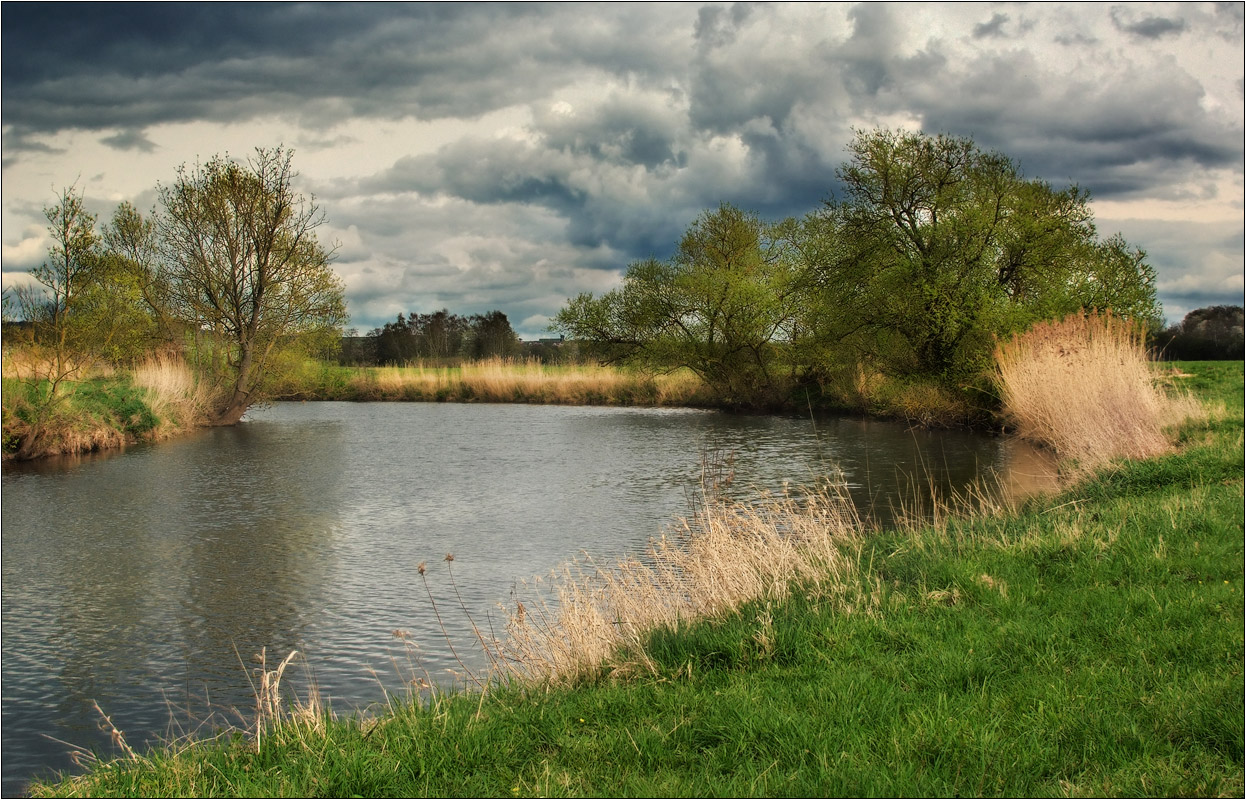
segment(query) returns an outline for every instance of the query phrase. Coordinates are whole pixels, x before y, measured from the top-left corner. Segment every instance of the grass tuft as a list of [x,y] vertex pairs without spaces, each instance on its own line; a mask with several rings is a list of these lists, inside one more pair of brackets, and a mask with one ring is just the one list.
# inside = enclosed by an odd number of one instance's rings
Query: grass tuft
[[1087,472],[1117,458],[1149,458],[1172,450],[1165,429],[1189,417],[1202,415],[1202,407],[1187,394],[1168,394],[1158,384],[1158,376],[1147,355],[1142,328],[1109,314],[1074,315],[1059,321],[1041,323],[997,346],[996,356],[1000,389],[1005,412],[1021,436],[1049,447]]
[[499,658],[512,676],[527,684],[572,683],[607,667],[617,674],[653,668],[643,642],[656,629],[678,630],[699,620],[719,618],[755,600],[782,600],[795,588],[850,605],[848,586],[856,586],[862,528],[851,500],[825,491],[798,501],[784,496],[750,504],[708,498],[696,514],[650,544],[643,557],[626,559],[611,567],[599,566],[589,556],[551,576],[551,593],[515,603]]

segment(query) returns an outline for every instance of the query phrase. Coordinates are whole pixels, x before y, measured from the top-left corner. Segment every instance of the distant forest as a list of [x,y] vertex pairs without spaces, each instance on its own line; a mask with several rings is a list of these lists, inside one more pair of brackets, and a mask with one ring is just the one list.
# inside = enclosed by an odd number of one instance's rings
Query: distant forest
[[1152,346],[1162,360],[1243,360],[1246,343],[1244,336],[1244,308],[1240,306],[1229,306],[1221,305],[1196,309],[1185,316],[1182,322],[1165,329],[1155,335]]
[[[396,320],[362,335],[343,336],[338,360],[342,365],[363,366],[399,366],[416,362],[455,362],[463,360],[494,358],[534,358],[544,362],[559,362],[575,358],[581,351],[576,342],[551,339],[523,342],[513,330],[505,313],[495,309],[484,314],[462,316],[444,309],[430,314],[399,314]],[[1218,305],[1196,309],[1187,314],[1181,322],[1151,333],[1149,345],[1160,360],[1242,360],[1246,351],[1246,310],[1241,306]]]
[[339,358],[341,364],[357,366],[400,366],[417,362],[449,363],[494,358],[537,358],[543,361],[561,361],[563,354],[558,340],[543,340],[539,342],[523,342],[514,331],[505,313],[495,309],[483,314],[462,316],[443,309],[429,314],[411,313],[407,315],[399,313],[396,320],[373,330],[364,336],[350,335],[343,337]]

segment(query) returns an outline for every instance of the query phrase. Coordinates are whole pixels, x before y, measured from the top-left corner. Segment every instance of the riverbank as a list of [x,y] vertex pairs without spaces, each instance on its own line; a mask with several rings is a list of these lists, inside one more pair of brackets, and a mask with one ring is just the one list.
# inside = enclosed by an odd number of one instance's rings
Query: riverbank
[[843,543],[852,567],[819,587],[802,580],[786,598],[763,597],[717,619],[652,631],[579,678],[550,685],[495,687],[487,693],[446,694],[417,704],[398,698],[374,716],[343,718],[294,714],[264,728],[264,736],[186,745],[106,764],[59,784],[32,787],[37,795],[337,796],[744,795],[1241,795],[1243,788],[1243,469],[1242,370],[1240,362],[1181,364],[1184,384],[1229,411],[1183,426],[1179,451],[1148,460],[1117,462],[1061,493],[1005,512],[945,517],[937,525],[885,532]]
[[38,371],[24,372],[7,364],[3,382],[3,458],[37,458],[59,455],[73,455],[117,449],[142,442],[165,440],[205,425],[208,398],[188,367],[181,360],[153,358],[129,371],[83,367],[78,372],[80,379],[60,381],[53,395],[50,382],[37,379]]
[[704,383],[687,369],[658,373],[589,364],[545,364],[535,361],[491,359],[479,361],[466,361],[454,366],[344,367],[308,359],[283,370],[270,391],[276,399],[301,400],[529,403],[533,404],[714,407],[716,403]]
[[[688,369],[660,373],[591,364],[548,365],[533,361],[486,360],[450,366],[348,367],[303,358],[279,368],[267,393],[273,400],[375,402],[442,402],[720,408],[724,405],[701,379]],[[206,424],[206,399],[196,394],[194,376],[181,362],[155,360],[132,370],[82,371],[83,379],[64,381],[57,401],[41,411],[41,394],[46,392],[46,383],[7,375],[4,380],[3,458],[12,458],[25,447],[22,458],[83,453],[120,448],[140,442],[165,439]],[[923,427],[969,427],[994,424],[990,413],[971,408],[934,386],[864,375],[825,396],[800,396],[780,411],[803,414],[852,414],[895,419]]]

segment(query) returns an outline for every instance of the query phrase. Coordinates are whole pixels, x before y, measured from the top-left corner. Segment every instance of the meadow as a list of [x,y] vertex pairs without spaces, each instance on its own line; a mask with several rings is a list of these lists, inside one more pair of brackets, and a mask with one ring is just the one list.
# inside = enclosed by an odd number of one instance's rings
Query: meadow
[[[1067,464],[1065,489],[1015,506],[990,502],[989,487],[971,504],[950,498],[935,520],[867,531],[835,494],[740,505],[707,496],[698,512],[677,523],[646,559],[570,568],[513,609],[507,636],[478,636],[497,668],[459,691],[419,688],[367,713],[339,717],[310,698],[281,697],[282,666],[259,671],[255,724],[205,741],[172,741],[163,749],[95,763],[85,774],[31,788],[36,796],[691,796],[954,796],[1240,796],[1243,792],[1243,371],[1241,362],[1190,362],[1136,371],[1137,343],[1109,333],[1111,355],[1074,365],[1100,331],[1044,331],[1000,346],[1001,371],[1043,359],[1052,335],[1066,336],[1065,348],[1036,388],[1063,387],[1064,403],[1122,417],[1118,406],[1086,401],[1090,376],[1115,371],[1127,402],[1130,435],[1090,451],[1027,415],[1021,387],[1006,406],[1018,431],[1055,449]],[[452,564],[420,565],[419,581],[453,581]]]

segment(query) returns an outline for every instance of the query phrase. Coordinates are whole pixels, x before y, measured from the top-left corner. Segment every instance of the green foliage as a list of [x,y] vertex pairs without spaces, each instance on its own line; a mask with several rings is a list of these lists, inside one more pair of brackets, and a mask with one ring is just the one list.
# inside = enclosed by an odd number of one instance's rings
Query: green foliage
[[1075,186],[1059,191],[1044,182],[1023,178],[1017,165],[1001,154],[981,151],[970,139],[879,130],[859,133],[851,146],[851,160],[838,172],[846,187],[844,200],[830,203],[807,228],[817,235],[839,239],[838,246],[820,248],[830,257],[811,263],[826,311],[816,328],[824,339],[849,342],[871,363],[892,374],[915,374],[935,377],[954,388],[988,369],[995,338],[1018,331],[1035,322],[1087,309],[1111,309],[1118,315],[1153,321],[1158,317],[1153,273],[1142,251],[1133,249],[1118,235],[1099,242],[1086,194]]
[[75,454],[119,446],[143,439],[153,432],[160,423],[143,390],[135,386],[127,375],[62,383],[55,403],[50,403],[52,384],[48,381],[4,379],[3,448],[6,455],[33,455]]
[[815,386],[825,394],[847,374],[860,371],[938,385],[973,406],[991,402],[987,380],[995,341],[1039,321],[1095,308],[1157,326],[1155,275],[1144,254],[1118,235],[1099,240],[1085,191],[1024,178],[1018,166],[1003,154],[983,151],[967,138],[881,130],[858,133],[840,173],[845,196],[802,218],[765,225],[756,216],[728,205],[702,215],[690,228],[670,261],[646,260],[629,265],[622,287],[598,297],[586,293],[568,301],[551,328],[583,342],[606,361],[628,361],[656,368],[687,367],[697,372],[728,404],[754,407],[781,404]]
[[766,225],[754,215],[726,204],[702,215],[685,234],[674,257],[665,262],[654,259],[635,262],[628,266],[623,287],[596,298],[586,293],[574,299],[557,315],[552,328],[571,338],[591,342],[605,361],[636,363],[660,369],[687,368],[695,372],[730,405],[765,407],[780,401],[791,382],[780,354],[782,343],[790,340],[800,314],[804,288],[784,229]]
[[142,390],[136,387],[127,379],[93,379],[75,384],[73,394],[73,403],[84,412],[95,416],[121,432],[136,437],[153,430],[160,421],[148,404]]
[[401,366],[417,361],[431,360],[443,363],[453,359],[482,360],[492,358],[510,358],[522,354],[522,344],[505,314],[498,310],[465,317],[443,309],[429,314],[411,313],[408,317],[399,312],[396,320],[372,331],[365,346],[352,353],[353,362],[390,366]]
[[296,338],[323,336],[326,329],[339,328],[346,320],[343,284],[330,268],[331,254],[316,240],[315,231],[325,220],[316,204],[293,190],[292,152],[257,148],[254,157],[245,165],[219,155],[191,170],[181,168],[173,185],[159,189],[164,212],[155,225],[167,271],[172,314],[198,333],[202,328],[222,346],[227,379],[222,405],[214,417],[218,424],[236,423],[250,404],[261,398],[265,373],[276,350]]
[[1212,359],[1241,360],[1243,356],[1244,336],[1244,312],[1242,306],[1212,306],[1196,309],[1188,313],[1180,323],[1155,334],[1153,345],[1163,358],[1199,360]]

